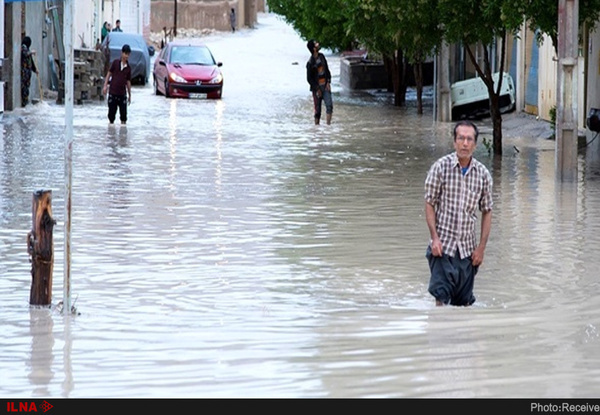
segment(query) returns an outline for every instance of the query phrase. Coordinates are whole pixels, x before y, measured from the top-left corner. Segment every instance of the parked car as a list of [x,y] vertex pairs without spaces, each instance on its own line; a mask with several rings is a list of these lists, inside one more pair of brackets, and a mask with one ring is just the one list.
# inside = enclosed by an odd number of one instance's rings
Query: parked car
[[168,97],[221,99],[222,95],[223,83],[223,76],[220,69],[222,63],[216,61],[210,49],[205,44],[199,43],[195,44],[183,41],[173,41],[164,46],[155,60],[153,73],[154,81],[154,90],[156,95],[164,95]]
[[[489,116],[489,94],[486,86],[481,78],[478,77],[452,83],[451,88],[452,120],[457,120],[465,118],[479,118]],[[512,77],[506,71],[503,75],[502,86],[499,99],[499,105],[501,113],[511,112],[516,108],[515,87]],[[500,77],[499,73],[495,73],[492,77],[494,81],[494,88],[496,89]]]
[[[129,64],[131,67],[131,73],[132,83],[137,83],[145,85],[149,81],[151,67],[150,60],[150,56],[154,55],[154,47],[148,46],[143,36],[139,34],[123,32],[109,32],[105,38],[101,46],[105,56],[109,56],[109,61],[107,67],[110,67],[110,62],[120,58],[122,46],[127,43],[131,49],[131,53],[129,57]],[[106,53],[107,49],[111,54]]]

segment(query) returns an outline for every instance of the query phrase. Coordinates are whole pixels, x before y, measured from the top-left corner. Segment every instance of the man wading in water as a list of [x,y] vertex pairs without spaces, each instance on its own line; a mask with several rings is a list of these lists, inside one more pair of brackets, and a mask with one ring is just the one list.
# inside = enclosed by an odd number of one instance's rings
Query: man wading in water
[[310,39],[307,44],[307,48],[311,52],[311,56],[306,65],[307,71],[307,80],[310,85],[310,89],[313,95],[314,111],[314,119],[315,125],[320,125],[322,103],[324,100],[326,109],[326,121],[329,126],[331,122],[333,107],[331,91],[331,75],[326,58],[320,51],[320,43]]
[[[473,293],[474,279],[482,262],[491,227],[492,213],[492,178],[487,168],[472,156],[477,144],[478,128],[471,121],[458,121],[453,130],[455,152],[438,159],[429,170],[425,183],[425,206],[426,220],[431,239],[426,253],[431,273],[428,292],[436,299],[436,305],[445,305],[470,306],[476,301]],[[482,211],[480,242],[476,244],[476,210]]]

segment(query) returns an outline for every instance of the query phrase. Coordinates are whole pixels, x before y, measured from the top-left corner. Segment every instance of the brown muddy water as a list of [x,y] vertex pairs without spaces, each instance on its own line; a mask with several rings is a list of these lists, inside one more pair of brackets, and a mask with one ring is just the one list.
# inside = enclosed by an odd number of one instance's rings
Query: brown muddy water
[[[57,307],[62,298],[64,267],[64,108],[48,101],[4,114],[0,151],[0,351],[0,397],[422,397],[597,397],[600,386],[600,287],[600,185],[597,143],[580,152],[579,181],[571,186],[554,180],[554,142],[525,132],[505,136],[505,155],[493,159],[481,144],[475,156],[491,169],[495,183],[493,228],[484,263],[475,282],[476,304],[471,308],[437,307],[426,289],[429,277],[425,254],[428,236],[423,213],[423,183],[431,162],[451,150],[450,124],[433,122],[430,90],[424,116],[416,115],[415,107],[393,108],[386,93],[346,92],[339,84],[339,57],[328,54],[334,75],[334,124],[312,126],[311,101],[303,68],[309,52],[297,34],[274,15],[261,14],[256,28],[206,37],[217,59],[224,62],[225,87],[222,101],[172,100],[153,95],[152,85],[134,87],[128,128],[108,128],[105,103],[87,103],[74,109],[73,200],[71,270],[73,300],[79,315],[63,316]],[[30,267],[25,238],[31,227],[31,194],[40,188],[53,190],[55,257],[53,306],[47,310],[29,308]],[[488,120],[481,120],[482,137],[492,136]],[[517,127],[521,119],[514,114],[506,117]]]

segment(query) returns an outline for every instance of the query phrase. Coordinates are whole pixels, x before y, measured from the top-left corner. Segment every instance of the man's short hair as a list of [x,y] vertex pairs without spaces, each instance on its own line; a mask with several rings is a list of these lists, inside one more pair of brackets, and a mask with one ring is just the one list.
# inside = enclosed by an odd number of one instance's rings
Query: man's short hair
[[129,45],[128,44],[124,44],[122,48],[122,52],[128,54],[130,54],[131,53],[131,49]]

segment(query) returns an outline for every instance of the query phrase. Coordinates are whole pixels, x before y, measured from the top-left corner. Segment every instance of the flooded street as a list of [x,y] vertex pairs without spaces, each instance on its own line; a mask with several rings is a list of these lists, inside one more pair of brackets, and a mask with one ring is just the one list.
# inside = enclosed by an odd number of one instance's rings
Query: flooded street
[[[205,40],[222,66],[225,80],[222,101],[184,100],[154,96],[152,85],[134,86],[127,127],[108,127],[105,102],[74,106],[74,125],[71,257],[72,298],[79,315],[65,318],[56,308],[63,296],[64,250],[64,107],[45,101],[4,115],[0,157],[0,397],[315,397],[418,397],[597,397],[600,386],[600,254],[600,188],[597,145],[580,154],[580,180],[575,186],[562,185],[554,180],[554,141],[528,136],[505,136],[505,156],[493,160],[481,143],[475,156],[490,168],[494,179],[494,218],[486,256],[475,283],[476,304],[471,308],[437,307],[427,291],[429,276],[425,252],[429,237],[424,216],[423,185],[428,168],[435,159],[451,151],[451,123],[433,123],[431,98],[427,101],[424,116],[417,116],[414,102],[403,108],[392,107],[388,94],[345,91],[339,83],[339,56],[327,55],[333,73],[334,124],[313,126],[311,99],[305,73],[308,50],[298,35],[275,15],[261,13],[256,28],[208,36]],[[52,309],[32,309],[28,305],[31,276],[25,237],[31,228],[32,193],[40,188],[53,190],[55,260]],[[481,121],[482,136],[491,137],[490,120]]]

